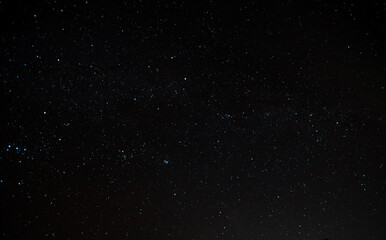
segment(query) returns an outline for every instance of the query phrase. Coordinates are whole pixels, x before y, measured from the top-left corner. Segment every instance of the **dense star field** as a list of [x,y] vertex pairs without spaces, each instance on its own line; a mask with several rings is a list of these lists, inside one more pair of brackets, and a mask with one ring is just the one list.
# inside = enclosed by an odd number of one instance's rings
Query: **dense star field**
[[386,165],[386,119],[385,2],[379,1],[205,1],[50,1],[1,0],[0,5],[1,82],[0,189],[0,239],[73,239],[280,240],[386,240]]

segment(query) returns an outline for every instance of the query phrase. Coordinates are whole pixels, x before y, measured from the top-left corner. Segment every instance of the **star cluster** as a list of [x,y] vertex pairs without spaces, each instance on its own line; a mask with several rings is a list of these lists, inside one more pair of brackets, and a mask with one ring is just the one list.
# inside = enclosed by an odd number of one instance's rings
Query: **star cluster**
[[209,1],[205,3],[182,1],[74,1],[0,1],[1,83],[0,192],[1,220],[0,235],[2,239],[162,239],[311,240],[327,238],[345,240],[368,239],[379,240],[385,238],[385,166],[386,146],[384,142],[386,126],[385,69],[385,3],[374,1],[339,1],[332,3],[325,1],[243,1],[237,2]]

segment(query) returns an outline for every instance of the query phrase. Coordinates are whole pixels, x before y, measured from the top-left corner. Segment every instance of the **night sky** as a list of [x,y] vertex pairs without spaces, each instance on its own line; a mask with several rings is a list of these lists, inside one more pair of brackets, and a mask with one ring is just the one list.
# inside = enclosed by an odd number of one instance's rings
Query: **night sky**
[[386,141],[386,68],[385,47],[386,1],[363,1],[185,1],[39,1],[0,0],[0,76],[1,80],[0,193],[0,239],[92,239],[211,240],[215,239],[256,240],[386,240]]

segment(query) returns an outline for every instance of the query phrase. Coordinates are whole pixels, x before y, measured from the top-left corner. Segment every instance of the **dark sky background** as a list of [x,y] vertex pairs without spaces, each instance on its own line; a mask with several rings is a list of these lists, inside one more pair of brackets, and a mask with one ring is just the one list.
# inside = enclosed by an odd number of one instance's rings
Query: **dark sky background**
[[0,75],[1,81],[0,192],[0,239],[83,239],[282,240],[316,240],[326,238],[333,240],[386,240],[386,195],[385,160],[386,106],[385,15],[386,3],[381,1],[208,1],[73,1],[34,1],[0,0]]

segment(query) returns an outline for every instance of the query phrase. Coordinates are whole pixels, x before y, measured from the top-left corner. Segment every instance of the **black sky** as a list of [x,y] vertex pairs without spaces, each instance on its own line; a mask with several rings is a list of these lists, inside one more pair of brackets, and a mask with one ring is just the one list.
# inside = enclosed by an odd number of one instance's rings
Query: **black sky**
[[1,0],[0,5],[1,94],[0,177],[0,233],[2,239],[157,239],[316,240],[326,238],[333,240],[386,239],[385,194],[386,119],[385,84],[385,2],[379,1],[188,1],[21,1]]

